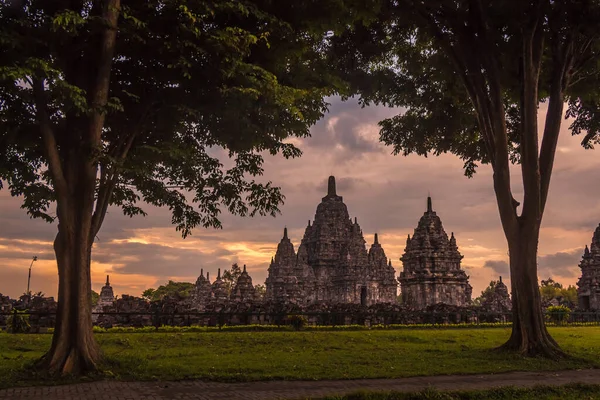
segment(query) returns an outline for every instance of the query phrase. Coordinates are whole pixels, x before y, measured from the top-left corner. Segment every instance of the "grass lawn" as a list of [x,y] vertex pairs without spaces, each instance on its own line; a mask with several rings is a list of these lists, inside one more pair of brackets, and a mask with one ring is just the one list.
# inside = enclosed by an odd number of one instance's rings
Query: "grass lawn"
[[448,392],[430,391],[426,391],[419,393],[358,393],[346,396],[334,396],[325,398],[321,400],[575,400],[600,399],[600,385],[587,385],[575,384],[558,387],[538,387],[530,389],[514,388],[503,388],[481,391]]
[[[310,379],[394,378],[422,375],[488,373],[521,370],[549,370],[600,367],[600,327],[550,327],[550,332],[566,352],[577,358],[555,362],[539,359],[530,359],[495,352],[490,350],[506,341],[510,332],[510,328],[472,329],[434,329],[322,332],[227,332],[199,333],[108,333],[95,335],[105,354],[104,377],[128,380],[169,380],[199,378],[212,380],[233,381],[281,379]],[[39,378],[26,376],[23,372],[32,361],[38,358],[49,348],[51,335],[45,334],[12,335],[0,333],[0,387],[36,384]]]

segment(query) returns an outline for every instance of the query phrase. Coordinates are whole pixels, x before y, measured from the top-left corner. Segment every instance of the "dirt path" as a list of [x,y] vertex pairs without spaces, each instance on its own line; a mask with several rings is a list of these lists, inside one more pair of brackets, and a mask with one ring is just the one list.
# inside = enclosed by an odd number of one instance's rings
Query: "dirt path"
[[119,400],[214,399],[250,399],[254,400],[271,399],[305,399],[311,397],[321,397],[329,395],[339,395],[364,390],[415,392],[431,387],[441,390],[461,390],[486,389],[503,386],[531,387],[537,385],[561,385],[572,383],[600,384],[600,369],[545,372],[517,372],[486,375],[459,375],[418,377],[395,379],[328,380],[318,381],[275,381],[240,383],[222,383],[198,381],[164,382],[130,382],[104,381],[60,386],[19,388],[0,390],[0,400],[40,399],[47,400]]

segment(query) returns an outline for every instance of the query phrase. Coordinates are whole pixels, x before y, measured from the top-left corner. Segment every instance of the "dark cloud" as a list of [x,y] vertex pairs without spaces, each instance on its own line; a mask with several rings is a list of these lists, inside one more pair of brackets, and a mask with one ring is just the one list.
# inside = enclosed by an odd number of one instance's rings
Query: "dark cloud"
[[314,148],[319,148],[319,151],[333,152],[336,160],[341,163],[351,161],[370,153],[385,153],[385,146],[379,142],[379,129],[375,127],[379,121],[397,114],[399,110],[381,107],[360,108],[355,98],[342,103],[339,99],[331,99],[331,104],[327,115],[311,128],[311,137],[303,140],[303,145]]
[[509,276],[509,266],[507,262],[502,260],[486,260],[483,266],[485,268],[489,268],[493,271],[495,275],[502,276]]
[[559,252],[538,257],[538,275],[542,278],[557,276],[567,277],[576,276],[578,275],[580,271],[578,265],[583,253],[583,248],[570,251],[564,252]]
[[[549,277],[554,277],[558,276],[568,278],[578,276],[579,270],[577,266],[584,249],[576,249],[569,251],[562,251],[550,254],[544,255],[538,257],[538,275],[540,279],[545,279]],[[488,268],[496,275],[509,277],[509,266],[506,261],[498,260],[486,260],[483,267]]]
[[159,277],[186,276],[197,276],[201,268],[216,273],[218,268],[226,269],[230,267],[234,253],[222,248],[218,248],[213,252],[207,253],[197,250],[191,250],[172,247],[156,244],[148,244],[133,242],[120,242],[116,243],[110,243],[99,246],[93,255],[93,261],[113,264],[112,271],[121,274],[141,274]]

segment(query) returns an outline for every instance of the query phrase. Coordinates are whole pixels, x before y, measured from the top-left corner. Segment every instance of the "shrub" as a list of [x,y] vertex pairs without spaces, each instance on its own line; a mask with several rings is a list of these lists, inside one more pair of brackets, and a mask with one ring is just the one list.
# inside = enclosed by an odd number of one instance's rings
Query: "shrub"
[[297,331],[301,330],[307,323],[308,322],[306,318],[307,317],[305,317],[301,315],[288,315],[287,318],[288,323]]
[[21,311],[15,310],[7,319],[7,331],[11,333],[25,333],[29,331],[30,327],[29,321],[29,317],[27,314],[27,310]]
[[546,320],[558,324],[563,324],[567,322],[569,318],[571,311],[568,307],[563,305],[557,306],[551,306],[547,308],[546,313]]

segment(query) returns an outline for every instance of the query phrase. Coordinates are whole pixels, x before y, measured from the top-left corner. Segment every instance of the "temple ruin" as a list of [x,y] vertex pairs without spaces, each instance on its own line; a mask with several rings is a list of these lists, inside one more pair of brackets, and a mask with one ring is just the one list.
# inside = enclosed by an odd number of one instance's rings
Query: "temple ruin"
[[582,310],[600,310],[600,223],[594,233],[590,248],[586,245],[582,259],[579,266],[581,268],[582,274],[577,283],[578,301],[579,308]]
[[286,302],[297,304],[327,303],[336,304],[350,303],[366,305],[396,302],[397,284],[394,270],[375,234],[374,241],[369,250],[365,247],[366,240],[356,218],[352,221],[342,197],[337,195],[335,178],[330,176],[328,182],[328,191],[317,208],[313,224],[309,221],[296,254],[285,227],[284,233],[269,267],[266,282],[266,298],[271,301]]
[[412,238],[408,235],[405,251],[401,259],[404,268],[398,279],[401,284],[402,303],[417,310],[424,309],[428,306],[440,303],[457,306],[467,306],[471,301],[472,288],[468,281],[469,277],[461,267],[461,261],[463,257],[459,252],[454,234],[449,238],[443,228],[441,220],[433,210],[431,197],[427,197],[427,209],[419,221]]

